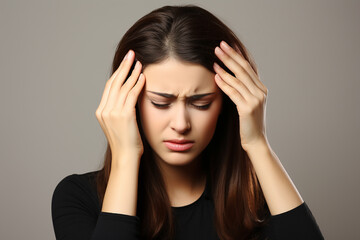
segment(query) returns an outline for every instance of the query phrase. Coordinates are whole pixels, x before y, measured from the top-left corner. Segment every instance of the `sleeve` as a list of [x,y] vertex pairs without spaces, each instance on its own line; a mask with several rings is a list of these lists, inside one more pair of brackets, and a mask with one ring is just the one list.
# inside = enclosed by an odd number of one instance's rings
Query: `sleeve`
[[317,223],[308,206],[305,201],[302,204],[295,208],[286,212],[279,214],[270,216],[269,226],[266,233],[270,235],[270,239],[283,240],[287,239],[300,240],[323,240],[324,238]]
[[133,216],[122,214],[102,212],[97,214],[91,195],[84,185],[80,183],[75,174],[73,174],[60,181],[53,192],[51,208],[53,225],[56,239],[61,240],[77,240],[81,239],[98,240],[98,239],[105,240],[119,239],[130,240],[135,240],[140,239],[139,228],[140,220],[137,216]]

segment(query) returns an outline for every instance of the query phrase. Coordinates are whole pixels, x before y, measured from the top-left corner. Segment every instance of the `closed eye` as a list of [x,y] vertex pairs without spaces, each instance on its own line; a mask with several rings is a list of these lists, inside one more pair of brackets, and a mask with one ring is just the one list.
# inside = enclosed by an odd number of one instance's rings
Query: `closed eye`
[[[202,110],[208,109],[210,107],[211,103],[204,105],[199,106],[201,105],[197,105],[191,104],[196,108]],[[163,109],[169,106],[171,104],[160,104],[154,103],[152,100],[151,103],[158,108]]]

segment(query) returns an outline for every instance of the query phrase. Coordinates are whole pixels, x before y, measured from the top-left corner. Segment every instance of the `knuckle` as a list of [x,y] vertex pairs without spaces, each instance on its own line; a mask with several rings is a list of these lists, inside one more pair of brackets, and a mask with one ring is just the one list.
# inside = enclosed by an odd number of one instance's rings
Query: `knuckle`
[[249,62],[247,61],[245,61],[244,66],[245,69],[248,70],[252,69],[252,68]]
[[123,89],[127,89],[127,87],[130,83],[129,82],[131,81],[132,77],[130,77],[126,79],[123,83],[121,87]]
[[97,110],[95,113],[95,115],[97,119],[101,118],[101,113]]
[[105,87],[109,87],[112,81],[111,82],[111,78],[109,78],[106,82]]
[[120,115],[118,111],[112,111],[110,112],[109,113],[109,117],[113,119],[115,118],[119,118],[121,114]]
[[237,90],[233,89],[235,88],[230,88],[229,91],[231,95],[237,95],[238,94]]
[[257,91],[257,96],[259,97],[256,98],[259,103],[262,103],[264,101],[265,97],[265,93],[263,91],[259,91],[258,93]]
[[135,96],[136,98],[136,91],[135,90],[137,89],[133,88],[132,88],[129,93],[128,96],[128,98],[132,100]]
[[119,120],[122,119],[127,119],[129,118],[129,114],[124,108],[121,110],[115,111],[111,111],[110,114],[110,118],[113,119]]
[[103,113],[104,109],[99,107],[95,112],[96,116],[97,116],[101,117],[102,113]]
[[240,67],[239,69],[241,73],[246,73],[248,68],[246,64],[245,65]]
[[111,112],[107,111],[104,110],[101,114],[101,118],[105,119],[109,118],[110,114],[110,113]]

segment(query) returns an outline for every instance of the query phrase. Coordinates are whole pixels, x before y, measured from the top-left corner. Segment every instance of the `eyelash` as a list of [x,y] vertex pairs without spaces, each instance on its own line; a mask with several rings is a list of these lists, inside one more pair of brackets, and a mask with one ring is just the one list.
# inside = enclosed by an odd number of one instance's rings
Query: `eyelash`
[[[201,110],[205,110],[209,108],[211,104],[211,103],[208,104],[203,106],[199,106],[191,104],[196,108]],[[157,104],[151,101],[152,104],[157,107],[163,109],[167,107],[168,107],[169,104]]]

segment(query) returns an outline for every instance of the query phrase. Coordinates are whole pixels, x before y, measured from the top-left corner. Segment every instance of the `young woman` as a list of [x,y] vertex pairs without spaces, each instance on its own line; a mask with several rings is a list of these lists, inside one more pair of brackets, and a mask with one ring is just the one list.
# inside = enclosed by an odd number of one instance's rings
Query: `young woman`
[[211,13],[195,5],[179,6],[167,6],[154,10],[137,21],[125,34],[118,45],[113,62],[113,74],[107,82],[96,115],[108,141],[104,164],[101,170],[80,174],[73,174],[66,177],[57,185],[52,197],[52,217],[56,239],[239,239],[324,239],[310,210],[301,197],[267,140],[265,125],[265,113],[268,90],[258,77],[256,65],[245,47],[232,31]]

